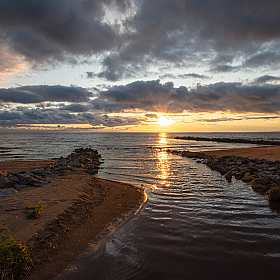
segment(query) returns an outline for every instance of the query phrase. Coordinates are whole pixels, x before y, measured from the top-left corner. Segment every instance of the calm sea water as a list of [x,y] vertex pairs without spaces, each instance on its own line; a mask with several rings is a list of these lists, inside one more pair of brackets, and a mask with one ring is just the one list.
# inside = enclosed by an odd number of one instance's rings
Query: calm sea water
[[97,149],[102,156],[104,162],[99,173],[100,177],[128,182],[146,187],[148,199],[139,213],[115,232],[99,250],[96,255],[90,255],[78,264],[78,271],[66,276],[62,276],[58,279],[206,279],[278,279],[280,263],[280,215],[271,209],[265,197],[254,192],[249,185],[239,181],[227,182],[220,174],[193,160],[165,153],[164,148],[185,149],[194,151],[240,147],[249,147],[254,145],[176,140],[172,137],[179,135],[193,135],[203,137],[233,137],[261,139],[280,139],[280,133],[210,134],[178,134],[156,133],[152,134],[136,133],[47,133],[43,132],[23,133],[10,132],[1,135],[0,155],[2,160],[11,159],[44,159],[68,155],[74,148],[89,146]]

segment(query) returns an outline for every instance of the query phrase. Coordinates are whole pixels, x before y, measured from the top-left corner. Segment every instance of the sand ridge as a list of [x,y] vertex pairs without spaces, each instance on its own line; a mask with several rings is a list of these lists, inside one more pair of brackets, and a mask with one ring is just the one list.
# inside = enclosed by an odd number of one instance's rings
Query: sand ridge
[[[32,271],[28,279],[38,279],[42,280],[54,277],[60,273],[85,250],[86,250],[91,242],[91,248],[99,243],[102,238],[106,235],[108,227],[113,223],[116,225],[128,217],[126,215],[135,213],[144,202],[146,197],[144,189],[127,184],[103,179],[97,177],[82,171],[72,171],[65,175],[56,174],[52,181],[38,188],[30,187],[22,189],[12,196],[0,199],[0,220],[1,226],[7,227],[13,231],[17,237],[32,244],[34,253],[40,263]],[[19,161],[11,162],[1,163],[2,171],[8,172],[12,169],[19,171],[37,168],[45,164],[45,161],[34,161],[30,162]],[[42,214],[38,219],[32,220],[27,219],[23,211],[25,205],[35,205],[39,202],[43,203],[44,208]],[[6,211],[11,207],[18,209],[14,211]]]

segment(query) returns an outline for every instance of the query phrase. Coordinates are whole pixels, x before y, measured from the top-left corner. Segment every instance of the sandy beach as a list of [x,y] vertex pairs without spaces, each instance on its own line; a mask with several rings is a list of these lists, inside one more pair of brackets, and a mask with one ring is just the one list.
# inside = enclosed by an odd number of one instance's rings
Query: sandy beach
[[251,159],[257,158],[259,159],[263,159],[275,161],[276,160],[280,160],[280,146],[274,146],[270,147],[259,147],[245,148],[241,148],[222,150],[208,151],[202,152],[208,155],[212,155],[218,157],[234,155],[237,156],[247,157]]
[[[41,188],[28,187],[19,191],[14,195],[0,199],[0,220],[1,226],[8,227],[16,236],[24,241],[32,244],[34,253],[40,263],[32,271],[28,279],[50,279],[60,273],[90,245],[92,249],[112,230],[120,223],[130,215],[135,213],[145,200],[145,196],[144,189],[123,183],[101,179],[82,171],[78,172],[73,171],[64,176],[56,175],[51,182],[44,184]],[[0,167],[1,171],[8,172],[13,170],[18,171],[28,170],[40,167],[52,161],[15,161],[11,162],[1,162]],[[27,219],[23,211],[24,205],[37,205],[38,201],[42,203],[44,207],[42,214],[38,219],[33,220]],[[16,210],[12,211],[6,211],[11,207]]]

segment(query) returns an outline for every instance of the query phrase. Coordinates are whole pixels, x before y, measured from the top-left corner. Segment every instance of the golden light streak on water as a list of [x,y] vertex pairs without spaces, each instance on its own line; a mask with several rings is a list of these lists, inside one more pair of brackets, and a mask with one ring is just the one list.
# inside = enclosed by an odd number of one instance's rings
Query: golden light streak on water
[[[171,186],[170,185],[167,181],[170,171],[170,160],[169,155],[166,151],[162,150],[160,150],[157,152],[158,164],[159,169],[161,172],[158,176],[162,181],[161,180],[161,184],[167,187]],[[159,139],[159,143],[161,148],[165,148],[167,143],[167,134],[165,133],[161,133]]]

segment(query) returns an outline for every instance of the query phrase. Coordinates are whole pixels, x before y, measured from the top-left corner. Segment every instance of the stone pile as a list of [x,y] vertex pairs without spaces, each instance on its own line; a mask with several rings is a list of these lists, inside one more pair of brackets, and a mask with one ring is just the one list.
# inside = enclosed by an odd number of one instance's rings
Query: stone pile
[[89,148],[79,148],[65,158],[61,157],[58,160],[51,164],[48,164],[40,168],[32,170],[28,172],[24,171],[18,172],[10,172],[6,173],[2,172],[0,174],[0,198],[11,195],[17,191],[23,188],[28,187],[42,187],[43,184],[49,183],[56,174],[60,175],[64,175],[72,171],[83,171],[92,174],[96,174],[98,171],[101,157],[96,150]]
[[167,152],[185,157],[193,158],[198,160],[198,162],[203,163],[210,167],[213,170],[218,171],[222,175],[230,182],[234,176],[237,179],[251,184],[252,187],[255,191],[266,194],[271,189],[280,186],[280,161],[273,161],[262,159],[254,159],[244,158],[241,156],[225,156],[218,158],[213,156],[209,156],[203,153],[199,152],[180,151],[174,150],[167,150]]
[[173,139],[184,140],[205,141],[219,142],[228,143],[246,143],[262,145],[267,145],[280,146],[280,141],[275,140],[271,140],[253,139],[244,139],[222,138],[215,137],[215,138],[202,137],[184,136],[177,136]]

